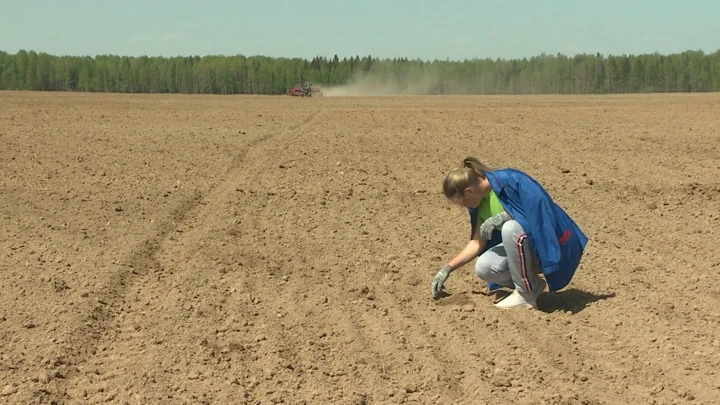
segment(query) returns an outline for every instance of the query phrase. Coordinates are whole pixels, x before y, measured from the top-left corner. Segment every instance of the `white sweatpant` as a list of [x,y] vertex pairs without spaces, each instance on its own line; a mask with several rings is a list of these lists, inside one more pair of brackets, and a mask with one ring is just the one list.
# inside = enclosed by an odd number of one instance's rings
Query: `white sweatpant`
[[519,292],[530,292],[538,286],[540,269],[537,259],[532,250],[524,230],[516,220],[509,220],[503,224],[501,231],[502,237],[502,243],[490,248],[477,258],[475,266],[475,272],[478,277],[486,282],[493,283],[509,288],[513,288]]

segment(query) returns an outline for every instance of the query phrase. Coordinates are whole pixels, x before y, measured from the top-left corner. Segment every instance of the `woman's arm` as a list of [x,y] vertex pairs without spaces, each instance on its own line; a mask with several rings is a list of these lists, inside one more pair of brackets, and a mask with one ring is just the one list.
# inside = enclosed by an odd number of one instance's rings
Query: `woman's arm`
[[473,236],[473,237],[466,245],[448,264],[451,268],[451,271],[456,269],[471,261],[476,258],[485,247],[488,241],[484,238],[480,236],[480,227],[477,227]]
[[478,226],[473,235],[473,237],[459,253],[438,272],[433,279],[431,287],[432,296],[435,299],[439,298],[443,285],[451,272],[477,257],[482,250],[486,245],[488,241],[481,237],[479,228]]

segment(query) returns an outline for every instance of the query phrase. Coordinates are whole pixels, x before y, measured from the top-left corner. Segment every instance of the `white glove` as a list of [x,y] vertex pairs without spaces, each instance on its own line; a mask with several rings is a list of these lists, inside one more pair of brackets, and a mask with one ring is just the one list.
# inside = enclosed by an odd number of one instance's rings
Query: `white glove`
[[481,236],[489,241],[492,237],[493,229],[500,229],[503,224],[507,221],[511,219],[510,215],[505,211],[490,217],[481,224],[479,231]]
[[432,296],[434,299],[438,299],[443,286],[443,284],[447,279],[451,271],[451,267],[449,265],[445,265],[435,276],[433,279],[431,288],[432,290]]

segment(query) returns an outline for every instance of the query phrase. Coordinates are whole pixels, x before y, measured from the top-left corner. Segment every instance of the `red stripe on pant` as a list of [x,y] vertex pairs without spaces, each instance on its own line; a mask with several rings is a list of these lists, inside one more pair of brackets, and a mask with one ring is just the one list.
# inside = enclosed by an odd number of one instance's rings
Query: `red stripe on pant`
[[519,236],[516,244],[518,253],[520,269],[520,273],[523,284],[526,292],[530,292],[532,289],[528,280],[527,276],[526,261],[524,255],[523,242],[527,237],[525,233]]

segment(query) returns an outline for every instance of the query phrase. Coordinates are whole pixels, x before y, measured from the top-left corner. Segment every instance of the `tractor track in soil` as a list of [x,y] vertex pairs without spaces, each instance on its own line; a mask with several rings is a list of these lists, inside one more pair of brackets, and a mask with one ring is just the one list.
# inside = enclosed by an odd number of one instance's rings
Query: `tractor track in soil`
[[[108,284],[97,295],[97,304],[77,332],[73,333],[79,339],[70,343],[70,347],[77,348],[79,352],[66,354],[68,358],[74,358],[73,369],[79,371],[82,367],[101,368],[105,358],[122,355],[108,354],[117,352],[115,344],[128,338],[121,333],[124,327],[128,330],[138,329],[137,325],[123,319],[115,325],[118,317],[131,318],[137,302],[149,303],[154,300],[161,300],[164,292],[171,288],[165,281],[176,281],[183,271],[191,271],[172,259],[167,259],[177,247],[188,248],[192,243],[183,241],[185,236],[204,232],[203,219],[213,216],[219,206],[227,203],[229,196],[235,192],[234,185],[245,176],[248,166],[245,161],[247,154],[273,138],[286,136],[303,127],[322,113],[320,107],[300,122],[279,133],[272,131],[251,139],[237,152],[226,172],[203,195],[196,190],[189,199],[181,203],[151,237],[137,245],[123,262],[123,268],[111,276]],[[103,370],[96,373],[110,375],[95,381],[82,381],[84,395],[96,391],[102,394],[95,400],[111,400],[115,394],[106,391],[105,387],[117,374],[117,370]],[[143,351],[148,335],[134,337],[136,347],[130,344],[130,351]],[[67,385],[74,385],[78,372],[66,376]],[[180,229],[184,230],[180,236],[170,237]],[[154,309],[154,305],[150,304],[143,310]],[[162,305],[157,310],[165,310]],[[163,338],[149,337],[156,340]]]

